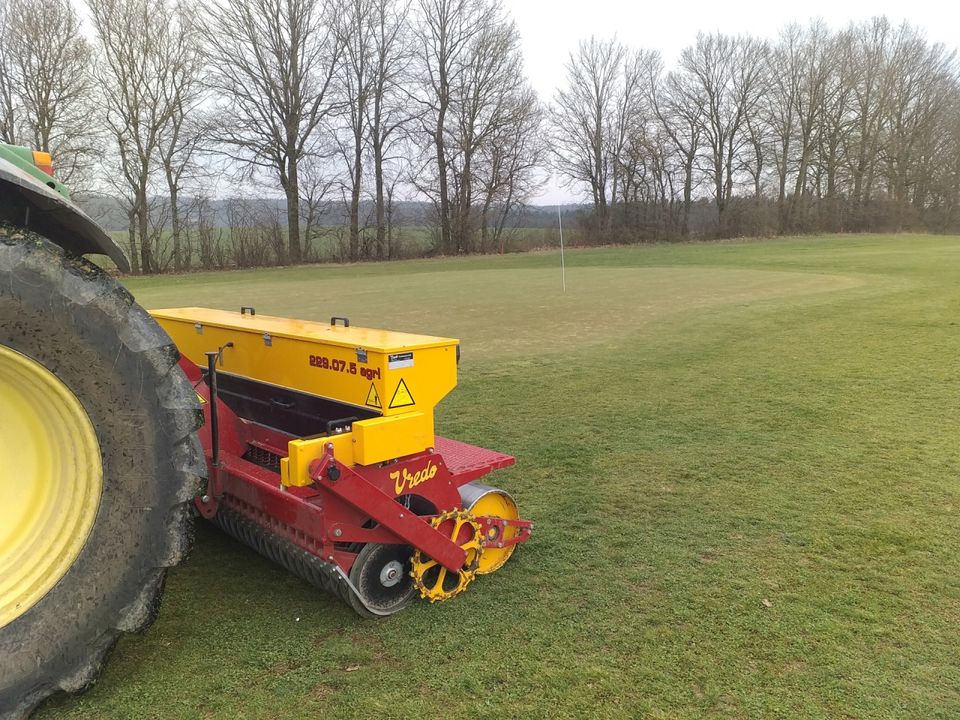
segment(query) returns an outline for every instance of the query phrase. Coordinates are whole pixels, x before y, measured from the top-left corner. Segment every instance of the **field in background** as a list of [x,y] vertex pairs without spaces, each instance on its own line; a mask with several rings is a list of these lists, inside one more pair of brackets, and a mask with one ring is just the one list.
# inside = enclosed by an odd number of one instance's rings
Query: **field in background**
[[[285,228],[278,227],[244,228],[245,247],[239,247],[230,229],[226,227],[214,229],[208,241],[211,247],[207,254],[207,262],[210,270],[273,266],[285,264],[277,261],[275,244],[277,240],[285,247]],[[304,254],[311,262],[330,263],[344,262],[349,257],[348,228],[344,226],[323,226],[316,229],[309,243],[305,243]],[[559,228],[519,227],[505,230],[502,237],[502,243],[488,249],[490,254],[525,252],[539,248],[559,247]],[[393,259],[412,259],[436,256],[436,242],[430,227],[412,225],[395,228],[393,238]],[[187,233],[184,239],[184,256],[190,270],[204,270],[201,243],[196,233]],[[173,272],[173,254],[172,241],[169,231],[164,231],[154,246],[153,252],[164,272]],[[361,251],[365,258],[372,259],[376,257],[374,238],[370,229],[365,229],[361,243]],[[128,235],[121,231],[112,231],[111,235],[129,256]],[[581,235],[572,228],[565,228],[565,240],[569,241]],[[114,266],[107,258],[96,257],[97,261],[109,267]]]
[[492,478],[513,493],[538,530],[501,572],[477,580],[461,598],[438,605],[419,603],[386,622],[370,622],[204,525],[191,559],[170,574],[160,620],[143,636],[122,638],[97,686],[79,699],[56,699],[38,718],[244,718],[547,717],[566,718],[893,717],[954,718],[960,715],[960,473],[958,371],[960,351],[960,238],[875,235],[568,252],[566,295],[560,292],[559,255],[550,253],[334,267],[322,266],[131,280],[127,284],[147,307],[255,305],[260,313],[317,319],[346,314],[356,323],[461,337],[463,344],[460,387],[440,405],[438,428],[443,434],[515,453],[519,465]]

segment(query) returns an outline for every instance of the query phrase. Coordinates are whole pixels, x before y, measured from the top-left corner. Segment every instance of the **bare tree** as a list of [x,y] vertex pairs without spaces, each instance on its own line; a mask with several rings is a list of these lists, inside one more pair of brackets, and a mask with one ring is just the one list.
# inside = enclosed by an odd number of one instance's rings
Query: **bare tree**
[[[459,252],[476,252],[481,229],[482,219],[475,210],[478,198],[477,185],[482,181],[484,153],[512,131],[525,131],[527,127],[524,116],[536,111],[523,75],[519,36],[513,23],[495,14],[473,39],[466,57],[467,71],[459,74],[455,85],[450,127],[447,133],[449,145],[456,151],[449,154],[452,185],[455,191],[452,200],[452,227],[455,249]],[[497,148],[503,153],[516,148],[516,144],[506,143]],[[502,171],[510,166],[512,158],[506,158],[499,164]]]
[[788,226],[787,187],[793,155],[793,142],[797,129],[797,113],[798,99],[803,78],[803,58],[805,53],[802,28],[796,24],[790,24],[781,31],[779,41],[773,48],[768,58],[770,86],[762,104],[763,114],[770,128],[772,139],[770,148],[777,179],[777,206],[779,231],[784,232]]
[[477,38],[503,23],[502,10],[497,0],[418,0],[418,13],[415,26],[417,49],[417,73],[421,79],[421,88],[416,97],[423,111],[419,117],[422,130],[429,139],[432,152],[432,177],[429,183],[418,183],[418,187],[432,196],[438,212],[440,250],[447,253],[461,251],[464,238],[454,226],[454,206],[456,189],[452,188],[455,162],[460,149],[450,138],[456,136],[458,125],[456,104],[464,98],[457,93],[469,83],[467,75],[472,69],[470,60],[479,61],[481,57],[473,54]]
[[765,43],[749,37],[731,37],[718,34],[699,34],[695,45],[687,48],[681,53],[680,70],[705,101],[701,129],[707,150],[705,172],[713,187],[713,195],[718,213],[718,231],[721,235],[726,232],[725,213],[734,192],[735,173],[739,166],[739,154],[746,141],[746,118],[756,111],[764,92],[764,63],[767,47]]
[[300,164],[317,151],[321,140],[317,132],[325,118],[339,109],[339,99],[334,97],[334,77],[343,49],[341,25],[337,18],[340,10],[334,0],[217,0],[209,5],[203,19],[209,54],[208,84],[216,91],[219,120],[214,137],[229,158],[244,165],[250,178],[265,172],[275,176],[286,198],[288,253],[290,262],[300,262],[302,255],[300,227]]
[[680,73],[662,74],[662,60],[656,52],[629,50],[615,41],[592,41],[583,43],[568,64],[568,85],[558,93],[553,114],[556,166],[570,184],[588,187],[593,199],[597,239],[611,238],[615,217],[620,238],[660,237],[674,232],[674,206],[679,186],[683,188],[679,222],[681,235],[687,233],[695,186],[695,161],[700,150],[703,110],[698,86]]
[[703,124],[703,110],[705,103],[701,89],[686,75],[674,72],[668,74],[662,81],[657,77],[659,69],[655,64],[651,69],[651,81],[649,85],[651,96],[651,106],[671,146],[670,151],[677,159],[680,169],[682,188],[682,200],[680,226],[680,235],[686,237],[690,231],[690,217],[695,181],[694,175],[696,159],[700,150]]
[[[4,109],[0,114],[0,126],[12,129],[2,131],[8,142],[18,141],[53,154],[59,179],[81,189],[91,180],[92,166],[97,153],[94,114],[96,92],[91,74],[91,48],[81,29],[79,18],[68,0],[11,0],[4,10],[3,24],[2,57],[4,70],[0,71],[0,104]],[[44,28],[44,41],[38,42],[35,33],[36,28]],[[14,97],[18,110],[16,119],[13,110]]]
[[13,72],[14,66],[11,55],[12,36],[11,15],[10,6],[3,2],[0,6],[0,142],[13,144],[17,143],[18,137],[16,122],[16,101],[13,88],[14,80]]
[[[329,254],[352,260],[400,255],[400,198],[433,203],[436,249],[443,253],[504,251],[513,226],[550,164],[569,186],[593,199],[584,223],[596,241],[767,231],[960,229],[960,68],[955,55],[912,26],[875,18],[832,33],[822,22],[786,26],[771,46],[755,38],[700,34],[668,73],[656,53],[627,47],[615,39],[584,41],[570,54],[565,84],[545,110],[524,78],[519,36],[500,0],[214,0],[200,11],[192,0],[89,0],[96,39],[86,38],[70,0],[0,0],[0,140],[50,150],[60,175],[74,185],[94,177],[125,205],[133,268],[145,272],[188,269],[193,256],[189,233],[195,233],[204,267],[236,263],[297,262]],[[236,243],[216,233],[212,202],[191,197],[209,192],[205,167],[216,152],[227,172],[255,186],[282,189],[286,206],[236,199],[230,207]],[[340,187],[342,204],[329,201],[331,188]]]
[[194,214],[193,229],[197,239],[200,264],[203,269],[208,270],[216,268],[221,269],[226,266],[226,246],[223,229],[214,222],[214,212],[210,198],[206,196],[199,196],[194,205]]
[[871,200],[877,168],[881,139],[887,114],[887,107],[893,77],[887,70],[892,30],[886,17],[875,19],[864,25],[851,29],[851,58],[853,63],[852,106],[855,122],[845,140],[845,151],[852,179],[851,195],[857,212],[862,218],[863,206]]
[[129,189],[129,241],[133,272],[156,272],[158,267],[153,258],[149,197],[162,136],[176,111],[178,97],[172,89],[188,58],[187,47],[181,40],[182,30],[179,13],[164,0],[92,0],[90,6],[99,42],[99,55],[96,72],[105,100],[106,123],[116,146],[120,176],[113,176],[114,183],[124,185]]
[[495,128],[495,133],[479,149],[475,170],[480,186],[481,205],[478,218],[480,231],[479,250],[486,253],[494,249],[504,252],[504,232],[509,218],[539,187],[542,181],[538,172],[546,158],[546,149],[541,130],[543,113],[535,93],[529,87],[524,87],[505,99],[512,112]]
[[956,92],[957,65],[955,53],[947,52],[941,44],[930,45],[916,29],[905,25],[898,30],[890,61],[891,85],[883,155],[886,162],[888,191],[895,205],[894,228],[903,230],[909,209],[920,210],[926,205],[927,185],[932,174],[932,166],[938,147],[935,137],[952,93]]
[[[409,97],[403,88],[411,58],[406,20],[410,4],[393,0],[346,0],[341,18],[342,34],[345,39],[343,62],[337,74],[345,105],[345,115],[335,123],[334,136],[338,138],[338,147],[348,174],[345,190],[349,221],[348,258],[354,261],[375,251],[381,257],[386,250],[386,226],[384,188],[386,164],[391,161],[391,146],[412,119]],[[360,209],[362,193],[372,170],[376,239],[364,243],[365,251],[361,253]]]
[[409,71],[413,58],[408,20],[410,9],[409,0],[373,0],[372,19],[372,75],[370,87],[370,100],[367,106],[367,120],[374,175],[374,194],[377,251],[379,257],[391,257],[388,228],[386,187],[391,181],[387,176],[387,165],[392,162],[395,145],[403,139],[410,124],[415,120],[404,86],[410,82]]
[[591,194],[601,233],[606,234],[609,229],[608,207],[610,200],[610,186],[613,162],[610,152],[609,119],[617,114],[617,97],[626,50],[617,40],[602,41],[593,38],[580,43],[577,52],[571,54],[566,66],[567,76],[566,86],[557,93],[554,100],[553,118],[556,166],[559,172],[573,184],[586,185]]
[[348,173],[348,182],[344,185],[349,195],[348,203],[349,225],[348,258],[352,261],[359,260],[360,236],[360,203],[363,186],[363,170],[369,130],[368,117],[368,106],[373,91],[375,26],[374,21],[375,0],[346,0],[340,19],[344,44],[343,61],[338,70],[338,78],[345,103],[345,121],[342,128],[345,137],[339,140],[339,149]]
[[317,260],[315,241],[319,235],[320,225],[324,212],[328,194],[335,184],[335,175],[319,157],[306,157],[300,168],[301,172],[300,186],[301,190],[301,215],[303,219],[303,238],[302,259],[306,262],[312,262]]
[[165,100],[169,107],[169,118],[161,130],[159,140],[159,156],[168,192],[173,267],[176,273],[189,268],[187,248],[184,247],[184,221],[180,206],[180,194],[189,175],[198,173],[194,159],[207,134],[199,108],[203,95],[200,79],[201,68],[199,28],[192,7],[180,4],[175,10],[179,33],[162,38],[166,44],[162,51],[170,60],[169,82],[163,87]]
[[796,175],[791,202],[784,220],[783,232],[792,230],[808,184],[808,175],[822,125],[822,113],[831,72],[836,60],[837,48],[825,26],[820,22],[814,22],[808,28],[801,41],[800,55],[797,59],[800,78],[793,100],[795,108],[797,142]]
[[945,104],[940,127],[937,133],[937,143],[934,152],[939,161],[931,168],[927,183],[931,213],[936,224],[935,230],[945,232],[960,225],[960,83],[954,78],[953,89]]
[[821,227],[835,231],[844,229],[842,218],[843,195],[847,195],[847,178],[843,172],[847,164],[845,152],[849,144],[848,137],[855,122],[852,110],[854,67],[852,31],[848,30],[832,36],[834,63],[828,73],[820,115],[820,129],[818,133],[818,144],[814,157],[814,170],[818,179],[818,194],[824,205],[821,211]]
[[772,48],[767,61],[769,81],[769,89],[762,103],[763,113],[772,134],[771,155],[777,178],[777,211],[779,232],[793,231],[797,214],[808,187],[808,175],[824,130],[824,117],[830,84],[838,62],[839,45],[822,22],[816,20],[805,29],[795,24],[788,25],[780,34],[779,42]]
[[656,203],[660,198],[650,195],[649,176],[650,166],[648,140],[650,127],[655,123],[650,84],[661,66],[661,58],[658,52],[629,50],[625,52],[621,71],[620,86],[616,95],[616,112],[609,118],[607,134],[612,160],[611,201],[619,204],[620,229],[636,234],[642,221],[638,213],[641,194],[646,203]]
[[[646,86],[651,74],[651,63],[658,65],[659,54],[647,51],[625,51],[620,76],[620,86],[615,95],[615,111],[607,120],[609,126],[606,132],[610,146],[609,151],[612,157],[611,201],[615,202],[622,197],[624,205],[636,178],[627,169],[626,157],[629,148],[635,150],[638,139],[644,132],[648,114],[646,105],[650,98]],[[636,157],[635,152],[629,152],[632,156]]]

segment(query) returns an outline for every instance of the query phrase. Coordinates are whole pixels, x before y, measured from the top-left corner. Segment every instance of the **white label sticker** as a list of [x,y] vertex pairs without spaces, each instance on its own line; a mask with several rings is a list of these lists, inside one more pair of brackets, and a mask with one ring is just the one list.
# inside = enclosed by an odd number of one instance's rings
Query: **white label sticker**
[[388,369],[391,370],[397,369],[410,368],[414,366],[413,352],[404,352],[406,353],[388,354]]

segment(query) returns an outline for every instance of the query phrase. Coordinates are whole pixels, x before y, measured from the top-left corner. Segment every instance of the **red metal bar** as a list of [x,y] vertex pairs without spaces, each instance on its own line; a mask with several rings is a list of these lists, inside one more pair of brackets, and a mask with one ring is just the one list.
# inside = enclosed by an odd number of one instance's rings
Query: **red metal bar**
[[356,473],[346,466],[335,464],[337,478],[332,478],[328,470],[335,461],[328,455],[311,463],[309,474],[319,486],[368,514],[379,523],[385,526],[406,542],[412,545],[451,571],[460,571],[466,560],[466,553],[450,539],[438,532],[428,523]]

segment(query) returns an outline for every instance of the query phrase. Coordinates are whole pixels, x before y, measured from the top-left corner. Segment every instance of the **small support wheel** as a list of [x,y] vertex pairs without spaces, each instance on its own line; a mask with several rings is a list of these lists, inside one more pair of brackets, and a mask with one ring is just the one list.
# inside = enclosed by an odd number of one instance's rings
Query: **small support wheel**
[[373,616],[368,607],[376,610],[378,615],[393,614],[403,609],[418,595],[411,576],[411,563],[412,549],[406,545],[382,544],[369,543],[361,549],[349,573],[350,580],[362,596],[363,602],[350,592],[349,601],[356,612],[364,616]]

